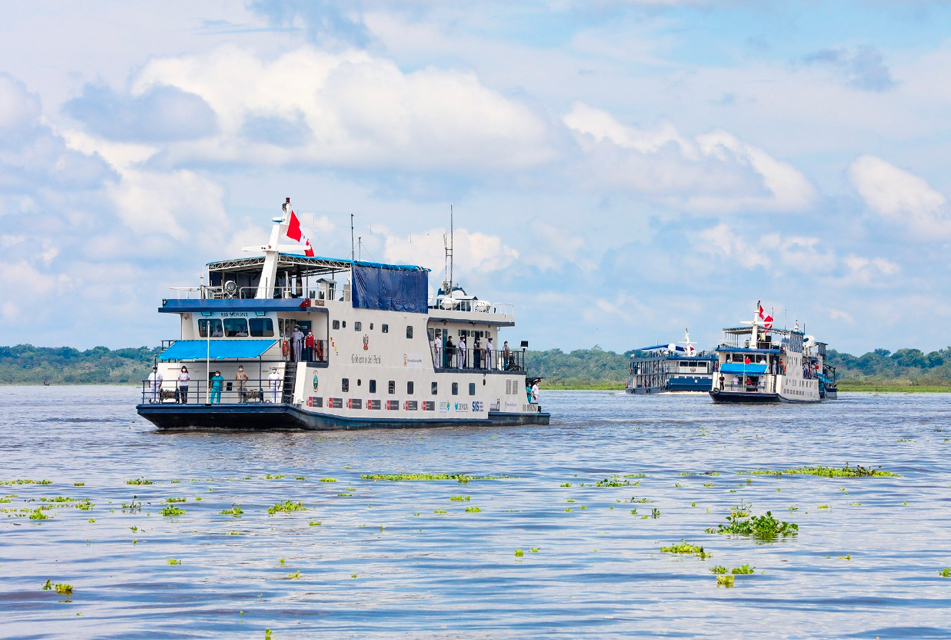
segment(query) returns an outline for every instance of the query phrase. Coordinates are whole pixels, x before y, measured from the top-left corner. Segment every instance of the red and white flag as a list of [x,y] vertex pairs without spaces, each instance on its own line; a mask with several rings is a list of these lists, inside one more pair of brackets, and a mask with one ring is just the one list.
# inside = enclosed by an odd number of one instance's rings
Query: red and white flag
[[763,323],[765,330],[771,330],[773,323],[773,317],[770,315],[764,313],[764,310],[760,303],[758,303],[758,317]]
[[315,253],[309,239],[302,231],[299,219],[293,209],[290,213],[286,234],[290,239],[304,244],[305,257],[315,257]]

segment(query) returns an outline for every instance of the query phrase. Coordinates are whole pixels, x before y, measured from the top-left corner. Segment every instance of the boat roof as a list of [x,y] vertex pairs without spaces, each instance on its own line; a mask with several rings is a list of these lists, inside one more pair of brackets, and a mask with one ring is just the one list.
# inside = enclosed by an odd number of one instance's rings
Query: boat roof
[[[748,334],[752,331],[750,326],[743,327],[734,327],[724,328],[723,331],[726,334],[730,334],[743,335]],[[804,331],[800,330],[776,328],[770,328],[767,333],[788,334],[796,334],[805,335]],[[764,329],[760,328],[761,332]]]
[[[348,271],[355,265],[388,270],[430,272],[429,268],[413,265],[398,265],[354,260],[323,257],[312,257],[283,253],[278,253],[278,268],[296,267],[304,276],[318,275],[343,271]],[[251,270],[259,270],[264,266],[265,256],[255,256],[226,260],[216,261],[207,263],[209,272],[241,272]]]

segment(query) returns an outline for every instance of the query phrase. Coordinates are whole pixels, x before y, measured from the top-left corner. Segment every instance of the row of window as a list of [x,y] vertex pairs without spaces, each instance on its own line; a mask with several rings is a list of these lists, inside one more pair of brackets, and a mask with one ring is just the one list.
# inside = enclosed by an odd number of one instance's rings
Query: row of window
[[[341,391],[345,393],[350,392],[350,378],[342,378],[341,383]],[[377,393],[377,381],[372,379],[368,381],[368,393]],[[415,389],[415,385],[413,381],[407,381],[406,386],[406,395],[414,395]],[[387,385],[388,394],[396,394],[396,382],[391,380]],[[451,385],[451,391],[452,395],[459,395],[459,383],[453,382]],[[438,382],[431,382],[431,395],[438,395]],[[469,383],[469,395],[473,397],[476,393],[476,383]],[[357,387],[362,386],[362,379],[357,379]]]
[[[332,328],[336,330],[347,327],[347,321],[333,320],[332,323]],[[412,339],[414,334],[414,330],[413,326],[409,325],[406,328],[406,336],[408,339]],[[355,321],[353,324],[354,331],[358,332],[363,331],[363,323],[359,321]],[[385,323],[381,325],[381,333],[389,333],[389,325]],[[374,323],[368,323],[370,331],[374,330]]]
[[224,318],[223,321],[219,319],[198,319],[199,336],[204,338],[211,337],[264,337],[274,337],[273,321],[271,318]]
[[[364,404],[363,399],[350,398],[345,401],[341,398],[327,398],[327,408],[336,409],[341,409],[345,406],[350,409],[384,410],[393,411],[400,411],[400,402],[396,400],[388,400],[384,403],[379,400],[368,399]],[[435,411],[435,401],[418,402],[414,400],[405,400],[402,409],[408,411]],[[324,404],[322,397],[309,397],[308,406],[319,408],[323,408]]]

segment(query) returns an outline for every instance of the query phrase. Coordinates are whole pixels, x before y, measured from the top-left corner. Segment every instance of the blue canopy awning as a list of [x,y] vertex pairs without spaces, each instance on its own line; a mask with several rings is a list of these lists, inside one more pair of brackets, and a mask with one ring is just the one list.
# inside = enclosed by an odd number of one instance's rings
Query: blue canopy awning
[[720,368],[721,373],[731,374],[752,375],[761,375],[766,373],[767,365],[764,364],[725,363]]
[[258,357],[271,347],[276,344],[276,340],[246,340],[224,339],[213,339],[209,340],[179,340],[158,356],[159,360],[166,361],[201,360],[208,358],[212,360],[251,359]]

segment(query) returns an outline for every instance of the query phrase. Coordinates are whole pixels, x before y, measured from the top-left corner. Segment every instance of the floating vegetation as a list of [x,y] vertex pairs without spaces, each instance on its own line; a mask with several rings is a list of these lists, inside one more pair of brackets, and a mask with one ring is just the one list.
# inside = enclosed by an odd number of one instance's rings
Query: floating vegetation
[[270,474],[268,474],[263,478],[268,480],[275,479],[281,479],[285,477],[285,475],[283,474],[278,474],[274,475]]
[[716,565],[710,569],[711,572],[718,575],[723,575],[727,573],[727,569],[725,567],[718,565]]
[[703,483],[703,486],[706,487],[711,487],[715,486],[714,483],[710,482],[712,483]]
[[309,521],[309,526],[321,526],[323,522],[319,521],[311,521],[310,523]]
[[560,487],[565,488],[571,487],[573,485],[569,482],[566,482],[562,484],[561,483]]
[[410,474],[365,474],[361,475],[362,479],[374,480],[399,481],[426,481],[455,480],[462,484],[466,484],[471,480],[490,480],[514,478],[516,476],[471,476],[464,474],[452,473],[448,474],[440,473],[436,474],[426,473],[412,473]]
[[236,505],[234,505],[229,509],[220,510],[220,514],[225,515],[230,515],[234,517],[238,517],[244,513],[242,509]]
[[295,474],[294,478],[297,480],[302,481],[306,480],[306,477],[302,476],[296,476]]
[[181,560],[172,558],[168,558],[167,563],[170,565],[181,565]]
[[161,515],[168,517],[180,516],[186,513],[186,510],[176,507],[172,505],[167,505],[160,511]]
[[665,547],[660,547],[660,551],[663,553],[667,553],[683,555],[695,555],[701,559],[705,559],[713,554],[705,552],[703,547],[690,544],[681,539],[681,543]]
[[749,536],[762,541],[771,541],[777,538],[798,534],[798,525],[778,520],[768,511],[763,515],[751,515],[751,504],[743,503],[738,507],[734,507],[727,519],[728,525],[720,524],[715,528],[707,528],[707,533],[729,534],[745,536]]
[[435,509],[434,512],[436,514],[443,514],[447,513],[447,511],[442,509]]
[[334,483],[338,481],[334,478],[328,477],[326,478],[321,478],[320,482],[329,483]]
[[858,465],[852,467],[847,463],[845,467],[841,468],[825,467],[820,465],[813,467],[802,467],[784,470],[765,470],[739,471],[739,475],[772,475],[776,476],[787,475],[811,475],[823,477],[902,477],[898,474],[881,470],[881,466],[877,468],[865,467]]
[[947,578],[951,578],[951,568],[945,568],[939,572],[939,576]]
[[465,508],[465,512],[468,513],[476,513],[481,512],[481,509],[477,506],[470,506]]
[[450,501],[466,501],[466,502],[470,501],[470,496],[466,495],[467,496],[450,496]]
[[29,520],[44,520],[49,519],[53,516],[49,516],[43,513],[43,508],[41,507],[32,511],[29,516]]
[[734,586],[735,580],[734,575],[717,575],[717,587],[730,588]]
[[287,577],[289,579],[300,579],[301,577],[301,572],[302,571],[298,570],[294,573],[289,573]]
[[85,486],[85,483],[83,482],[74,482],[72,486],[81,487]]
[[127,480],[126,483],[128,485],[153,485],[153,482],[144,478],[140,477],[141,478]]
[[755,567],[751,567],[748,563],[739,567],[735,567],[731,569],[731,574],[736,575],[742,575],[753,574],[755,570]]
[[187,501],[187,498],[183,497],[178,497],[180,498],[165,498],[166,503],[183,503]]
[[830,508],[829,505],[825,504],[821,504],[816,508],[821,509],[828,509]]
[[652,508],[651,513],[651,518],[655,519],[659,518],[661,514],[660,510],[656,508]]
[[19,479],[15,479],[17,480],[0,481],[0,485],[26,485],[30,484],[41,485],[51,485],[53,481],[45,480]]
[[516,549],[515,552],[515,556],[518,557],[523,557],[524,555],[524,553],[522,549]]
[[50,579],[48,579],[42,588],[44,591],[51,590],[55,590],[59,594],[69,596],[73,593],[73,585],[66,583],[60,583],[52,584]]
[[841,556],[837,556],[837,559],[847,560],[850,561],[851,559],[851,554],[847,554],[849,555]]
[[291,500],[286,500],[288,501],[278,503],[268,509],[268,514],[273,515],[279,512],[288,513],[305,510],[308,509],[302,505],[302,502],[294,502]]
[[540,547],[536,547],[534,548],[530,548],[531,553],[537,553],[540,551]]

